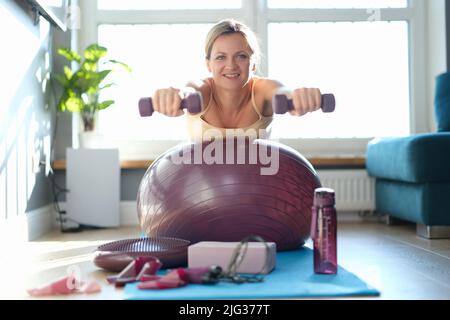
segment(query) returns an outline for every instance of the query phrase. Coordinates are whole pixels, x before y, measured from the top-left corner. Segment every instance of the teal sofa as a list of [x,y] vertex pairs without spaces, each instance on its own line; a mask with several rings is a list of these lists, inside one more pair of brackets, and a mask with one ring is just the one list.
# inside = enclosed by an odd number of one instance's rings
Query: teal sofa
[[434,133],[417,134],[406,137],[375,139],[368,144],[366,155],[366,165],[369,175],[376,179],[375,195],[376,211],[397,218],[417,223],[417,234],[427,238],[450,238],[450,73],[444,73],[436,78],[435,112],[438,130]]

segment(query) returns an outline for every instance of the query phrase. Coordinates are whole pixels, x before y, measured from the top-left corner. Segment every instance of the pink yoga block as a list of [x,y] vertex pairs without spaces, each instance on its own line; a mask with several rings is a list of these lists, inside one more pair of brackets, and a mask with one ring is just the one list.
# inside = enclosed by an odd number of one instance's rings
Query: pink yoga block
[[[218,265],[225,271],[227,270],[234,251],[239,244],[239,242],[226,242],[202,241],[188,247],[188,268],[199,267],[205,267],[214,265]],[[266,274],[270,272],[275,268],[276,262],[276,246],[275,242],[267,242],[268,250],[264,244],[260,242],[249,242],[245,256],[236,271],[239,273],[258,274],[259,273]],[[266,253],[270,254],[267,266],[265,266],[266,262]]]

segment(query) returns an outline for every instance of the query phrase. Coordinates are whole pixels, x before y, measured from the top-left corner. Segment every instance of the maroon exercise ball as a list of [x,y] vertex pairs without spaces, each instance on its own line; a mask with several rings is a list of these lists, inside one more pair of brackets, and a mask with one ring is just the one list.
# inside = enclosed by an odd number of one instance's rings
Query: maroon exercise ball
[[156,159],[145,173],[140,185],[137,199],[139,220],[143,231],[150,237],[164,236],[185,239],[195,243],[201,241],[239,241],[249,235],[258,235],[267,241],[275,242],[278,250],[289,250],[299,248],[310,235],[311,212],[314,190],[322,185],[313,167],[300,153],[289,147],[272,141],[259,139],[233,139],[228,140],[216,140],[212,142],[181,144],[169,150]]

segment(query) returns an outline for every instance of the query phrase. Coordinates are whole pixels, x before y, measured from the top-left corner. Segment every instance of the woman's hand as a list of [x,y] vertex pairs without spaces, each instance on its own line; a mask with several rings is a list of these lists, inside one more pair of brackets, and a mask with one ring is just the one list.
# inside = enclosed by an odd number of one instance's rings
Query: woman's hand
[[316,88],[297,88],[291,92],[292,101],[293,101],[294,110],[290,110],[290,115],[301,116],[309,112],[312,112],[320,109],[322,101],[321,94],[320,90]]
[[180,116],[185,113],[180,109],[183,96],[180,89],[169,87],[170,88],[160,89],[156,90],[152,98],[153,107],[155,111],[170,117]]

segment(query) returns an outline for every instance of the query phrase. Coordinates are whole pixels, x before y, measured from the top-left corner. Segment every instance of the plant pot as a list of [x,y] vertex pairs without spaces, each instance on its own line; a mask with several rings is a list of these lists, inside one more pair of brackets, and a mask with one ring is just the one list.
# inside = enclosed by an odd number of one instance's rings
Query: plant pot
[[87,148],[91,149],[96,148],[107,148],[107,146],[105,142],[105,139],[103,135],[95,131],[83,131],[79,133],[79,144],[80,148]]

